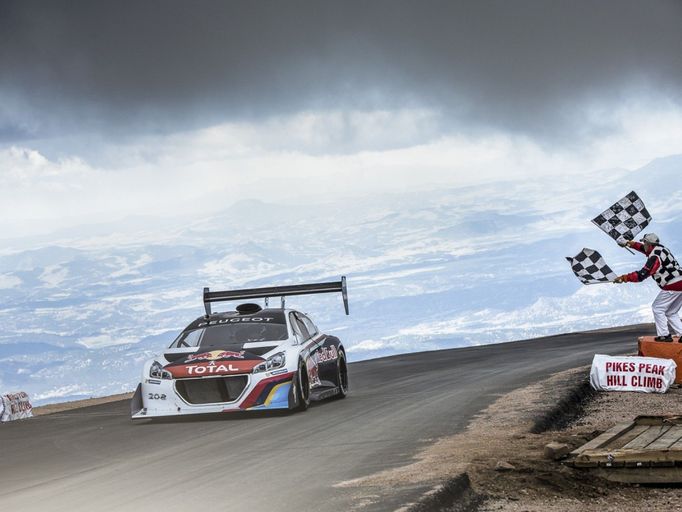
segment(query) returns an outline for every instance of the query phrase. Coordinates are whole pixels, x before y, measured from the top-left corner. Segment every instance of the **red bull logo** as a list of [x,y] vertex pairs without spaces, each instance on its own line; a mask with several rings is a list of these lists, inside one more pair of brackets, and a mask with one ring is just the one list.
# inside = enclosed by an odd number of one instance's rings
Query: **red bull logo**
[[317,359],[318,363],[322,363],[335,360],[338,358],[338,353],[336,347],[332,345],[332,346],[328,347],[324,347],[320,349],[320,350],[317,354]]
[[239,359],[244,359],[245,351],[235,352],[237,351],[225,351],[218,350],[202,353],[189,355],[186,360],[187,362],[200,361],[214,361],[224,359],[228,359],[232,358]]

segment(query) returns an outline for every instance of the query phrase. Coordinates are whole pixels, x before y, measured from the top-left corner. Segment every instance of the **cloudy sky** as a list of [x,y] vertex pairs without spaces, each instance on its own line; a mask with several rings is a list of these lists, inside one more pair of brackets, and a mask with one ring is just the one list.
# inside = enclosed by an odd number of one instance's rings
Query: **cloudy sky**
[[0,0],[0,239],[49,231],[67,226],[142,215],[182,215],[216,211],[244,198],[290,203],[335,196],[365,196],[399,190],[507,179],[527,179],[552,173],[582,175],[617,168],[636,168],[657,157],[682,152],[682,2],[677,0],[523,1],[193,1],[152,0],[43,2]]

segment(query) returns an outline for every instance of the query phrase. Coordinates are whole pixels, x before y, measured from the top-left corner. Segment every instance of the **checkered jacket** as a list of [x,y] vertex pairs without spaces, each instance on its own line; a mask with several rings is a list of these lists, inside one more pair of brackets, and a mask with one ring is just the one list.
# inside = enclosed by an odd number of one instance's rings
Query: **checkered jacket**
[[649,252],[645,252],[643,244],[635,243],[630,246],[640,252],[648,256],[647,261],[642,269],[627,275],[628,282],[640,282],[651,276],[656,282],[661,289],[670,290],[682,291],[682,268],[669,250],[665,247],[659,244],[653,245]]

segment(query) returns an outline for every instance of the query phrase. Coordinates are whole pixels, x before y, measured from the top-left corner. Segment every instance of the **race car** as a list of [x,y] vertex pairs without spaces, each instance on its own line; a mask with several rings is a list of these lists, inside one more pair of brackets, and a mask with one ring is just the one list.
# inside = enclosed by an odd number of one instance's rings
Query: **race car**
[[[162,354],[146,362],[143,368],[141,380],[131,401],[131,418],[138,419],[229,412],[283,409],[305,411],[311,402],[333,397],[344,398],[348,391],[348,371],[345,350],[339,338],[321,333],[311,319],[304,313],[285,307],[285,296],[341,292],[346,314],[348,310],[346,280],[343,276],[340,281],[334,282],[212,292],[204,287],[204,305],[206,314],[189,324]],[[265,299],[265,309],[255,303],[242,303],[233,311],[213,313],[211,303],[223,301],[240,301],[249,299]],[[281,297],[281,308],[268,307],[269,298]]]

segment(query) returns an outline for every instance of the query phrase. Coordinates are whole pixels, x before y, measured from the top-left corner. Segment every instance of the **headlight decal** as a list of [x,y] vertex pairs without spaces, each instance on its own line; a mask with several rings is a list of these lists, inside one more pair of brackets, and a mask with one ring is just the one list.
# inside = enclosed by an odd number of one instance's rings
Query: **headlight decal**
[[257,373],[275,370],[284,367],[286,363],[286,354],[283,352],[279,352],[269,357],[265,362],[261,363],[253,368],[253,373]]
[[170,372],[166,371],[163,367],[158,361],[154,361],[150,367],[149,376],[154,379],[165,379],[169,380],[173,378]]

